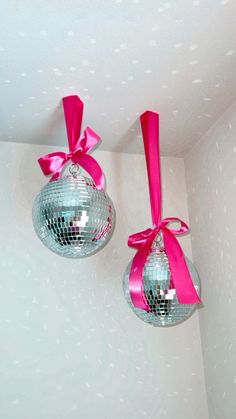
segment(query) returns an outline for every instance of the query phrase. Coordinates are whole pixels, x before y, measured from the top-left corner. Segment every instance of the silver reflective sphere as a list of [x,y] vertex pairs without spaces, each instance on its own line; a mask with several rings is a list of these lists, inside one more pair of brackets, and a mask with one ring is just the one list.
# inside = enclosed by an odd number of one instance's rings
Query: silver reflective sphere
[[32,215],[34,228],[38,236],[45,246],[59,255],[71,258],[79,258],[87,256],[101,249],[111,237],[113,231],[115,220],[115,210],[112,202],[104,190],[98,190],[91,179],[80,176],[63,176],[54,181],[50,182],[45,185],[37,196],[34,203]]
[[[134,307],[129,292],[128,281],[131,264],[130,262],[128,265],[125,272],[123,285],[125,297],[129,305],[136,315],[142,320],[154,326],[171,326],[181,322],[191,315],[196,307],[196,304],[191,305],[187,304],[179,304],[176,295],[175,289],[170,289],[170,274],[168,264],[168,260],[165,252],[155,240],[143,270],[143,282],[145,295],[149,306],[152,310],[150,312]],[[185,259],[193,282],[198,295],[200,292],[200,284],[197,272],[193,264],[186,258]]]

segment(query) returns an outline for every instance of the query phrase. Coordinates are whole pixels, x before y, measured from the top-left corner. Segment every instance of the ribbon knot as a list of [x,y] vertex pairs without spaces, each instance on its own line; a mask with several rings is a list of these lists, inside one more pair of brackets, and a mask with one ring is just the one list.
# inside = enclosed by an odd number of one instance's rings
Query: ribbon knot
[[50,181],[57,180],[64,165],[70,160],[75,164],[79,164],[92,178],[97,188],[102,190],[104,187],[104,176],[101,168],[95,159],[87,153],[100,141],[100,138],[91,128],[87,127],[80,136],[80,131],[82,122],[83,108],[83,103],[78,96],[72,95],[74,96],[63,97],[63,104],[65,120],[67,132],[69,151],[68,153],[58,152],[51,153],[39,158],[38,161],[44,175],[52,175]]
[[66,159],[67,161],[72,160],[73,162],[73,153],[67,153],[66,155]]
[[[129,284],[130,296],[134,306],[149,312],[150,308],[148,304],[144,293],[142,276],[144,267],[156,235],[161,231],[165,250],[168,260],[170,275],[170,286],[176,290],[177,299],[180,304],[192,304],[199,303],[200,300],[192,282],[182,250],[175,236],[187,233],[189,230],[187,224],[176,217],[172,217],[161,219],[161,188],[160,169],[159,146],[159,115],[150,111],[146,111],[140,118],[143,136],[148,175],[150,201],[153,225],[153,227],[129,236],[128,241],[128,246],[136,249],[137,251],[132,261],[129,276]],[[170,228],[169,224],[175,222],[179,223],[179,228]]]

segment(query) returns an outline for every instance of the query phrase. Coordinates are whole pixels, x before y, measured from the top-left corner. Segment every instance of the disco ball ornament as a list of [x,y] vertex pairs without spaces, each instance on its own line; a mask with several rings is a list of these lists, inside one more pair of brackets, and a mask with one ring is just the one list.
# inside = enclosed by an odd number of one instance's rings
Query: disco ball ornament
[[[175,289],[170,287],[170,274],[167,256],[163,248],[162,241],[159,236],[154,241],[150,252],[143,269],[143,288],[147,302],[150,308],[150,313],[134,306],[131,299],[128,285],[131,263],[128,264],[125,272],[123,285],[125,297],[129,305],[135,314],[143,321],[153,325],[161,327],[166,326],[172,326],[183,321],[191,315],[196,308],[196,304],[179,304],[177,298]],[[200,294],[200,284],[198,274],[193,264],[185,257],[188,269],[197,293]]]
[[98,190],[92,180],[86,177],[79,176],[76,173],[65,176],[61,176],[56,180],[50,182],[44,186],[37,196],[34,203],[32,215],[35,232],[46,247],[59,255],[70,258],[81,258],[92,254],[101,249],[107,243],[111,236],[113,231],[115,220],[115,210],[111,200],[104,190]]

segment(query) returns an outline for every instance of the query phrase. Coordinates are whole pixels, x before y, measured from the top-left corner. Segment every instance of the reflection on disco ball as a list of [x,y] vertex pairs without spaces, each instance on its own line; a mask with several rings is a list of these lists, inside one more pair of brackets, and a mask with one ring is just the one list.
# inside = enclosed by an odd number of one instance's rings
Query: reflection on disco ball
[[47,183],[36,197],[33,207],[33,223],[36,233],[42,242],[51,250],[59,255],[71,258],[79,258],[87,256],[101,249],[111,237],[113,231],[115,220],[115,210],[112,202],[104,190],[98,190],[91,179],[81,176],[70,176],[60,176],[57,180]]
[[[128,284],[131,262],[127,267],[125,272],[123,285],[125,297],[129,305],[136,315],[142,320],[154,326],[171,326],[183,321],[192,314],[196,307],[196,304],[179,304],[176,295],[176,290],[170,287],[170,274],[167,256],[159,240],[154,241],[149,255],[145,264],[143,271],[143,287],[147,302],[151,310],[150,312],[137,308],[133,304],[130,296]],[[195,288],[198,294],[200,293],[200,284],[197,272],[193,264],[186,258],[185,258],[188,268],[191,277]]]

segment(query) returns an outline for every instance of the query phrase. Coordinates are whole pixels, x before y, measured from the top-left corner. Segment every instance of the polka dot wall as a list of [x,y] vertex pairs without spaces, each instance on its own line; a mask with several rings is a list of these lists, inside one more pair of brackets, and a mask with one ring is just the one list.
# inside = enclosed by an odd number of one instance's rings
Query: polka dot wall
[[[1,110],[1,140],[49,144],[64,144],[64,128],[61,111],[57,107],[62,96],[72,93],[80,94],[86,105],[85,124],[91,121],[104,140],[102,147],[107,150],[142,153],[142,145],[127,139],[138,115],[148,106],[161,112],[161,143],[163,155],[183,156],[230,104],[236,95],[236,57],[235,48],[236,28],[235,21],[236,5],[234,0],[228,1],[217,0],[169,2],[160,0],[86,1],[69,0],[65,2],[53,0],[49,2],[37,0],[33,2],[26,0],[17,3],[11,0],[1,5],[0,63],[0,83],[3,100]],[[139,133],[134,125],[135,134]]]
[[[1,175],[0,238],[0,330],[1,334],[0,357],[0,417],[4,419],[143,419],[232,419],[235,414],[234,402],[236,381],[235,358],[235,241],[234,222],[236,210],[235,188],[236,128],[236,47],[236,0],[183,0],[178,2],[161,0],[94,0],[82,1],[10,0],[1,4],[0,53],[1,124],[0,135]],[[107,175],[108,192],[116,206],[117,225],[113,238],[100,253],[83,261],[67,260],[50,253],[35,236],[31,220],[31,209],[35,195],[46,181],[36,163],[37,156],[63,148],[66,140],[61,97],[77,93],[85,103],[84,126],[90,125],[104,140],[95,156]],[[194,261],[202,279],[202,296],[204,305],[187,322],[170,329],[155,329],[137,319],[126,304],[122,290],[123,271],[134,253],[126,247],[127,235],[146,227],[149,210],[146,172],[138,116],[146,109],[157,110],[160,115],[164,216],[178,216],[187,222],[189,209],[192,244],[189,236],[180,240],[186,255]],[[134,168],[136,176],[130,175],[130,167]]]
[[194,260],[202,279],[202,289],[204,304],[204,308],[199,311],[205,372],[209,406],[209,419],[230,418],[234,417],[235,411],[236,376],[236,325],[235,309],[236,299],[236,285],[235,274],[236,270],[235,253],[236,177],[235,173],[236,161],[236,101],[193,149],[186,159],[186,176],[188,188],[188,197],[190,216],[191,231]]
[[[187,322],[170,329],[157,329],[142,322],[132,313],[123,296],[122,284],[124,269],[134,253],[126,244],[128,233],[141,230],[146,223],[149,210],[146,171],[143,155],[96,151],[94,155],[107,175],[108,192],[114,203],[117,213],[117,227],[111,240],[103,250],[92,257],[81,260],[70,260],[55,255],[42,245],[34,233],[31,218],[31,207],[35,195],[46,181],[36,163],[37,156],[53,151],[53,147],[10,143],[1,143],[1,156],[3,163],[0,167],[0,177],[5,179],[2,189],[1,219],[5,222],[0,224],[1,267],[0,318],[1,339],[0,354],[1,359],[0,372],[2,378],[0,412],[3,419],[99,419],[141,418],[192,419],[207,419],[207,409],[198,317],[197,311]],[[188,220],[183,160],[178,158],[162,158],[162,170],[164,178],[164,214],[177,215],[183,219]],[[183,237],[182,244],[187,256],[191,258],[190,237]],[[130,167],[135,167],[135,177],[130,177]]]

